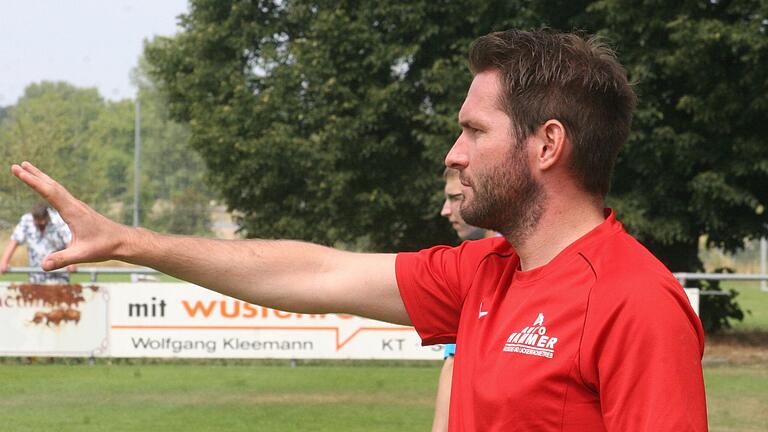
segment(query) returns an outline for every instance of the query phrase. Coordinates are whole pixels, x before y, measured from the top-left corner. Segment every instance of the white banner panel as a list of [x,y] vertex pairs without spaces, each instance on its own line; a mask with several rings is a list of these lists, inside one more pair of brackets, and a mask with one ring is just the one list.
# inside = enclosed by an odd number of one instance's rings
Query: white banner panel
[[[0,356],[79,356],[194,358],[273,358],[308,359],[442,359],[442,345],[423,348],[415,329],[348,315],[334,314],[317,315],[290,313],[252,305],[187,283],[104,283],[97,286],[0,283],[0,318],[3,328],[0,338]],[[699,314],[699,289],[685,289],[695,311]]]
[[684,288],[692,307],[697,315],[699,315],[700,291],[698,288]]
[[290,313],[253,305],[187,283],[141,283],[137,284],[101,284],[110,291],[110,355],[114,357],[255,358],[328,359],[442,359],[441,347],[421,347],[420,338],[412,327],[405,327],[348,315],[334,314],[317,315]]
[[0,339],[0,356],[72,356],[85,357],[106,355],[108,344],[108,293],[96,286],[66,285],[44,285],[20,283],[0,283],[0,320],[3,330]]

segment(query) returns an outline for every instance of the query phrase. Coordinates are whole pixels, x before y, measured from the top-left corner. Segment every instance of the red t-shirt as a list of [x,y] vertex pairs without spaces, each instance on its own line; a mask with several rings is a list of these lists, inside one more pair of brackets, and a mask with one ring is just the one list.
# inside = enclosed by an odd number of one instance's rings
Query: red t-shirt
[[397,284],[409,315],[425,345],[457,342],[457,354],[454,366],[449,425],[450,431],[703,431],[707,429],[705,396],[701,364],[704,337],[702,327],[683,290],[672,274],[625,230],[610,211],[605,222],[566,248],[546,265],[529,271],[519,271],[519,258],[503,237],[467,242],[456,248],[440,246],[414,253],[399,253],[396,263]]

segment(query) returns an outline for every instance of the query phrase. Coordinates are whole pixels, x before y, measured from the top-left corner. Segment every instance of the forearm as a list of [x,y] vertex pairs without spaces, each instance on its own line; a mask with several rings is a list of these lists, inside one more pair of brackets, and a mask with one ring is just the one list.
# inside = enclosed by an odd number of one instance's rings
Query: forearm
[[[290,286],[298,272],[322,272],[322,254],[314,246],[296,242],[257,240],[231,241],[179,236],[164,235],[141,229],[134,231],[128,246],[117,250],[126,255],[117,258],[135,264],[151,267],[164,273],[237,298],[271,307],[296,309],[309,302],[296,299],[290,306],[290,292],[296,288]],[[292,259],[301,256],[300,264]]]
[[162,272],[245,301],[277,309],[308,313],[345,312],[395,322],[403,322],[404,313],[391,306],[398,303],[402,307],[394,278],[394,256],[350,253],[312,244],[294,241],[252,240],[234,241],[163,235],[142,229],[132,229],[125,245],[118,248],[118,259],[154,268]]
[[18,243],[14,240],[10,240],[7,246],[4,251],[2,256],[0,259],[0,267],[7,267],[10,261],[10,259],[14,253],[17,247]]

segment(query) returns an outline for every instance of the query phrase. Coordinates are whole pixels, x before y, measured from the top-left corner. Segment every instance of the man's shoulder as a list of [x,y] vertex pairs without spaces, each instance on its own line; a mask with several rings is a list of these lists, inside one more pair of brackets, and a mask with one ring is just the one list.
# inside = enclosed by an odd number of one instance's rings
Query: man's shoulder
[[33,224],[34,220],[32,214],[30,213],[25,213],[20,217],[19,222],[21,224]]
[[649,296],[660,290],[665,291],[670,289],[682,292],[680,285],[667,267],[646,248],[632,236],[623,231],[615,234],[608,240],[592,245],[580,253],[589,264],[595,276],[595,289],[605,294],[625,296],[634,295]]
[[671,272],[663,264],[635,239],[625,233],[599,245],[582,255],[590,262],[595,279],[589,291],[588,326],[600,328],[605,326],[616,327],[623,323],[630,328],[641,329],[648,334],[652,334],[660,329],[667,328],[686,329],[699,340],[699,347],[703,342],[701,324],[683,288]]
[[34,221],[33,217],[30,213],[26,213],[20,217],[18,224],[16,225],[15,232],[16,235],[28,235],[34,228]]
[[402,252],[398,254],[398,272],[402,271],[407,268],[420,268],[424,266],[430,267],[441,272],[468,275],[474,274],[485,263],[493,263],[500,268],[507,264],[510,259],[515,259],[516,255],[511,245],[502,237],[496,237],[485,239],[464,241],[458,246],[452,246],[440,245],[414,252]]
[[469,260],[477,262],[482,262],[488,259],[498,259],[505,260],[516,257],[516,254],[513,247],[504,237],[498,236],[477,240],[471,240],[465,241],[456,249],[460,251],[463,260]]

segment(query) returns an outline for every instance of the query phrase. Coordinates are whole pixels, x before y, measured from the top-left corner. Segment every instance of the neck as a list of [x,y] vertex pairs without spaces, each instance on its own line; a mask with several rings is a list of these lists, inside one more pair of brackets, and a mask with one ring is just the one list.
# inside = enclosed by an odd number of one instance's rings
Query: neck
[[520,258],[520,265],[523,272],[545,265],[567,247],[605,221],[602,199],[588,198],[575,205],[572,200],[568,203],[562,202],[548,202],[537,224],[525,238],[514,241],[508,238]]

